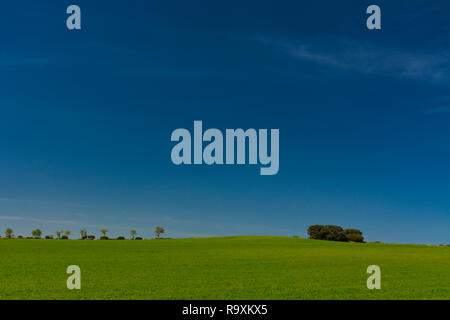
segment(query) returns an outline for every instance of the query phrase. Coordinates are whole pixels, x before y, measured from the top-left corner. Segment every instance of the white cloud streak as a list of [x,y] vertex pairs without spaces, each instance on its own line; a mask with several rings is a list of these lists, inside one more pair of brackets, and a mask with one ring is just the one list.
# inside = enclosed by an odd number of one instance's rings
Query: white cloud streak
[[311,41],[300,42],[280,40],[275,40],[271,38],[258,38],[259,42],[269,46],[275,47],[296,59],[308,61],[336,68],[351,70],[362,73],[393,77],[402,79],[415,80],[422,80],[440,84],[450,82],[450,52],[444,51],[436,53],[426,52],[411,52],[395,48],[383,47],[369,43],[359,43],[355,41],[341,38],[331,39],[322,39]]

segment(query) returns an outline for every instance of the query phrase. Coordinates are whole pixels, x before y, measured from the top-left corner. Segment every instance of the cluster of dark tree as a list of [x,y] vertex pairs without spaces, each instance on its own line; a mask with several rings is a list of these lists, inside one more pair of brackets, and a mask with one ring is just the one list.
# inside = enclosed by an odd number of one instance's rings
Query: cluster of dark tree
[[364,238],[361,231],[356,229],[343,229],[342,227],[333,225],[311,225],[307,231],[310,239],[323,240],[333,241],[352,242],[364,242]]

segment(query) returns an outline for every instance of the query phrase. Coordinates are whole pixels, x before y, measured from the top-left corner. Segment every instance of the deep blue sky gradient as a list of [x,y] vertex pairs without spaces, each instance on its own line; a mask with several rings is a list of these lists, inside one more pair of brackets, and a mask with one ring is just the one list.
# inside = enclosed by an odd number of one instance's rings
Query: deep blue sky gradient
[[[6,0],[0,7],[0,232],[11,226],[16,234],[29,235],[32,229],[39,227],[47,234],[69,228],[75,236],[83,226],[93,235],[106,226],[111,236],[126,235],[132,227],[142,236],[150,237],[156,225],[165,226],[170,237],[237,235],[306,235],[307,226],[313,224],[334,224],[361,229],[368,240],[407,243],[450,243],[450,3],[446,1],[130,1],[18,1]],[[183,127],[192,130],[194,120],[203,120],[204,128],[280,128],[280,170],[277,176],[259,176],[259,166],[174,166],[170,159],[170,134],[174,129]],[[82,8],[82,31],[70,31],[65,28],[66,7],[76,3]],[[376,3],[382,8],[382,31],[370,31],[365,27],[366,7]]]

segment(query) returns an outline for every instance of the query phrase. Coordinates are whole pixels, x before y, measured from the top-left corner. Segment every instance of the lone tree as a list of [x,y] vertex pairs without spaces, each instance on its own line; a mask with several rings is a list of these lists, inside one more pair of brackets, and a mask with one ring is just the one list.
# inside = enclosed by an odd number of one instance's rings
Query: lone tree
[[134,240],[135,238],[136,233],[137,235],[136,229],[135,231],[134,229],[130,231],[131,238]]
[[12,238],[13,234],[13,229],[9,228],[7,228],[5,232],[5,236],[8,238]]
[[56,235],[58,239],[60,239],[63,232],[63,230],[59,230],[55,232]]
[[155,230],[155,234],[159,240],[161,234],[165,233],[165,229],[163,227],[157,226]]
[[43,232],[39,229],[35,229],[37,230],[33,230],[32,233],[33,236],[38,239],[41,237],[42,233]]
[[86,239],[87,237],[87,230],[83,229],[80,231],[81,237],[82,239]]
[[102,236],[106,237],[106,233],[109,231],[106,229],[101,229],[100,232],[104,235]]
[[65,233],[66,236],[68,237],[71,233],[71,231],[70,230],[66,230]]

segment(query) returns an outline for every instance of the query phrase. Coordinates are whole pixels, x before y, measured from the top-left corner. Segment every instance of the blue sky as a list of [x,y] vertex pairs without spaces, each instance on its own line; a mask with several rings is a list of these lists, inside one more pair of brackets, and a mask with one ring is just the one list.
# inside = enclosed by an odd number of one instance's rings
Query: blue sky
[[[367,240],[406,243],[450,243],[450,4],[446,1],[259,1],[83,1],[8,1],[1,5],[0,94],[0,231],[12,226],[16,234],[29,235],[32,229],[40,227],[46,235],[61,229],[70,229],[75,236],[82,227],[97,235],[102,227],[110,229],[110,236],[125,235],[133,228],[142,236],[150,237],[156,225],[164,225],[170,237],[238,235],[305,235],[310,224],[333,224],[362,229]],[[174,166],[170,160],[171,132],[177,128],[192,129],[194,120],[202,120],[205,128],[280,128],[280,170],[277,176],[259,176],[259,166]],[[82,31],[70,31],[65,28],[66,7],[77,3],[82,9]],[[365,26],[367,5],[378,4],[382,11],[382,31],[369,31]]]

